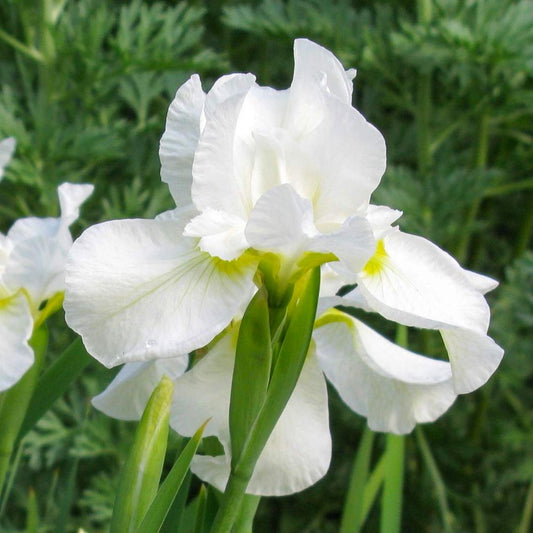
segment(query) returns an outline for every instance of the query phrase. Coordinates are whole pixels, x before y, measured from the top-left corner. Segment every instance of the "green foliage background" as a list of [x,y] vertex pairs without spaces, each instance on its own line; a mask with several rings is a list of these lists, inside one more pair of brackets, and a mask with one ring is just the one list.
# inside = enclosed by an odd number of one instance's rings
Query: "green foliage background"
[[[388,145],[388,169],[372,201],[403,210],[402,229],[428,237],[460,259],[464,266],[500,279],[502,285],[489,297],[493,312],[491,333],[507,352],[500,370],[483,389],[461,398],[441,420],[422,429],[438,468],[449,510],[437,497],[437,485],[420,446],[420,436],[408,438],[403,532],[527,532],[533,510],[533,257],[530,246],[533,223],[533,1],[502,0],[350,1],[293,0],[174,2],[71,0],[4,0],[0,5],[0,137],[15,136],[19,145],[0,188],[0,228],[4,233],[17,217],[57,215],[56,187],[63,181],[95,183],[96,191],[84,209],[74,233],[95,222],[116,218],[150,217],[172,206],[170,195],[159,177],[158,146],[169,104],[178,86],[194,72],[200,73],[206,90],[219,75],[235,71],[254,71],[260,84],[283,88],[291,83],[293,38],[306,36],[334,51],[347,67],[358,67],[354,104],[383,132]],[[17,456],[9,499],[0,510],[1,532],[25,531],[29,508],[38,516],[38,532],[107,531],[118,471],[131,444],[133,425],[108,419],[91,408],[89,399],[105,387],[114,373],[94,363],[26,438]],[[299,496],[262,500],[256,521],[257,532],[337,532],[351,467],[365,421],[344,407],[334,391],[330,390],[334,458],[327,477]],[[58,315],[50,321],[51,342],[50,361],[74,338]],[[440,349],[433,338],[410,334],[412,349]],[[378,530],[378,510],[371,513],[365,531]],[[180,447],[180,437],[172,436],[171,449]]]

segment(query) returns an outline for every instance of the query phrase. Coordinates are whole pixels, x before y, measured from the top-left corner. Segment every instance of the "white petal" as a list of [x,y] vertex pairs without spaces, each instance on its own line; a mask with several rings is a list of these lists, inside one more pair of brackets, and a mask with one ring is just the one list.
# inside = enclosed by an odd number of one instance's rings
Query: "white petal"
[[124,220],[105,223],[90,227],[73,245],[66,270],[67,291],[65,301],[66,319],[71,328],[81,334],[88,351],[107,367],[130,361],[175,356],[205,345],[228,324],[244,302],[250,298],[255,289],[252,280],[256,266],[246,259],[233,263],[224,263],[197,249],[195,239],[180,236],[185,222],[172,220]]
[[318,234],[313,222],[313,211],[312,204],[307,200],[299,196],[290,185],[284,184],[271,189],[260,198],[254,207],[245,230],[246,238],[250,245],[258,250],[275,252],[291,258],[295,257],[307,250],[311,237]]
[[[247,489],[247,493],[279,496],[300,491],[315,483],[325,474],[328,468],[331,454],[331,442],[328,425],[327,393],[323,377],[313,356],[309,356],[294,392],[261,455]],[[191,436],[201,423],[211,417],[204,434],[217,436],[224,446],[227,455],[218,457],[198,456],[193,460],[192,471],[200,477],[220,490],[224,490],[229,474],[230,463],[228,414],[234,358],[235,338],[228,334],[190,371],[176,380],[174,399],[171,414],[171,426],[183,435]]]
[[183,206],[191,203],[192,168],[194,155],[201,131],[201,116],[204,108],[205,94],[202,89],[199,76],[195,73],[188,81],[179,88],[169,108],[166,121],[166,127],[160,142],[161,177],[163,182],[167,183],[176,205]]
[[328,93],[334,96],[346,104],[351,105],[353,88],[353,80],[355,73],[353,70],[347,72],[337,58],[327,49],[307,39],[296,39],[294,43],[294,54],[295,62],[294,77],[297,83],[311,83],[317,71],[326,75],[326,86]]
[[192,199],[199,212],[209,208],[230,213],[245,219],[251,207],[249,175],[240,173],[241,168],[249,168],[250,164],[233,164],[241,157],[247,157],[246,153],[242,154],[237,150],[240,145],[235,143],[235,130],[242,104],[246,93],[229,98],[219,105],[212,117],[207,122],[199,141],[193,164],[193,170]]
[[34,358],[33,351],[28,343],[33,329],[33,321],[27,300],[21,292],[3,299],[0,294],[0,391],[6,390],[17,382],[33,364]]
[[199,215],[192,219],[190,223],[185,226],[184,235],[190,237],[197,237],[200,239],[198,245],[201,250],[207,252],[211,255],[227,261],[237,259],[249,246],[244,234],[245,225],[245,221],[241,218],[228,213],[207,208]]
[[423,238],[398,231],[391,231],[379,242],[376,255],[371,259],[359,276],[359,288],[365,299],[372,308],[388,319],[410,326],[440,329],[451,327],[467,328],[483,334],[487,331],[490,314],[488,306],[482,295],[471,285],[470,280],[455,260],[431,242]]
[[15,150],[16,142],[14,138],[9,137],[0,141],[0,181],[3,177],[5,168],[9,163]]
[[90,184],[81,184],[63,183],[58,188],[58,193],[61,212],[61,220],[64,225],[67,226],[71,225],[79,216],[79,208],[93,192],[94,186]]
[[286,114],[285,125],[296,138],[304,136],[316,127],[324,117],[324,98],[329,96],[338,100],[345,107],[351,106],[352,84],[351,78],[333,54],[324,48],[306,39],[296,39],[294,45],[294,57],[295,63],[294,72]]
[[350,216],[355,214],[357,210],[367,206],[372,193],[379,183],[386,167],[386,151],[385,142],[380,132],[373,126],[356,110],[343,104],[335,98],[327,97],[324,101],[324,117],[320,124],[301,140],[301,149],[313,163],[315,170],[320,178],[314,202],[317,225],[343,221]]
[[153,391],[164,375],[172,379],[179,377],[185,372],[188,362],[187,355],[177,357],[146,362],[128,363],[123,367],[104,391],[92,399],[92,403],[95,408],[111,417],[123,420],[139,420]]
[[469,393],[485,384],[498,367],[505,352],[489,337],[472,331],[459,329],[442,330],[441,334],[449,355],[453,373],[453,380],[455,391],[459,394]]
[[238,73],[225,75],[218,79],[208,93],[205,102],[205,110],[206,120],[209,121],[218,111],[218,107],[224,102],[236,96],[246,94],[255,84],[255,75],[248,73],[246,74]]
[[354,318],[343,315],[343,320],[329,322],[315,330],[314,335],[319,362],[327,377],[336,388],[344,402],[356,412],[367,417],[370,429],[401,434],[410,432],[417,423],[434,421],[450,407],[456,397],[451,380],[451,369],[449,363],[430,359],[413,353],[392,343]]
[[309,245],[309,249],[313,251],[325,253],[329,252],[335,254],[341,263],[341,267],[344,266],[353,272],[359,272],[371,257],[375,248],[375,241],[370,227],[366,219],[358,216],[353,216],[346,220],[340,230],[323,235],[314,237]]
[[391,226],[396,220],[402,216],[402,211],[392,209],[386,206],[369,205],[367,212],[366,217],[369,222],[374,234],[375,239],[378,240],[391,230]]
[[484,294],[493,290],[497,287],[499,283],[495,280],[485,275],[463,269],[463,272],[466,276],[473,287],[480,292]]

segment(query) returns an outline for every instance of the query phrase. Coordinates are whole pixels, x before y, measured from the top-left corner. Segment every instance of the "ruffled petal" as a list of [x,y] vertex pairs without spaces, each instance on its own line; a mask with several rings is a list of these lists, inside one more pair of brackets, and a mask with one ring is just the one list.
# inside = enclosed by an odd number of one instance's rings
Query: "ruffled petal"
[[352,101],[353,85],[353,80],[355,76],[355,70],[351,69],[346,71],[334,54],[325,48],[307,39],[296,39],[294,42],[294,57],[295,63],[293,85],[296,83],[300,84],[312,83],[317,72],[323,73],[326,77],[325,87],[328,93],[334,96],[345,104],[351,105]]
[[336,57],[328,50],[306,39],[296,39],[294,45],[294,72],[284,125],[297,139],[304,136],[316,127],[324,117],[324,98],[329,96],[335,98],[345,107],[351,106],[353,71],[346,72]]
[[455,260],[435,245],[424,238],[392,230],[379,241],[376,252],[359,275],[359,288],[365,299],[372,308],[388,319],[410,326],[438,329],[453,327],[469,329],[483,334],[487,331],[490,315],[489,307],[481,293],[472,286],[470,279]]
[[93,406],[108,416],[123,420],[139,420],[142,415],[151,394],[164,375],[172,379],[179,377],[185,372],[188,362],[187,354],[178,357],[145,362],[128,363],[122,368],[104,391],[92,399]]
[[313,209],[310,201],[299,196],[290,185],[284,184],[273,188],[261,196],[251,214],[245,230],[246,238],[250,245],[258,250],[279,253],[287,257],[292,258],[299,256],[304,251],[309,249],[310,238],[318,234],[313,222]]
[[205,101],[205,94],[202,88],[199,76],[195,74],[184,84],[178,90],[169,108],[166,121],[166,127],[160,142],[161,177],[162,181],[168,184],[172,196],[177,206],[183,206],[191,203],[192,166],[195,152],[201,132],[201,118]]
[[205,106],[205,120],[208,121],[218,112],[218,107],[224,102],[236,96],[246,94],[255,84],[255,76],[250,73],[235,73],[222,76],[216,80],[206,97]]
[[249,246],[244,234],[245,226],[245,221],[241,218],[228,213],[207,208],[199,215],[192,219],[190,223],[185,226],[184,235],[190,237],[195,237],[199,238],[198,246],[203,251],[207,252],[211,255],[227,261],[237,259]]
[[252,167],[250,162],[246,164],[239,160],[244,157],[249,159],[252,155],[244,145],[235,142],[235,131],[241,108],[246,93],[230,97],[219,105],[213,115],[207,122],[199,141],[193,164],[193,170],[192,199],[198,210],[202,211],[208,208],[229,213],[242,218],[246,219],[251,207],[249,175],[241,172]]
[[489,337],[476,332],[462,329],[452,329],[450,330],[440,330],[443,340],[447,349],[453,373],[453,380],[455,391],[459,394],[469,393],[485,384],[498,367],[505,352]]
[[312,163],[319,178],[318,187],[313,201],[315,209],[315,218],[318,228],[322,224],[340,223],[368,205],[371,194],[378,185],[386,167],[386,150],[384,138],[378,130],[373,126],[356,110],[331,97],[325,97],[324,102],[324,118],[309,134],[302,138],[300,146],[302,151]]
[[360,271],[371,257],[375,248],[375,240],[369,224],[365,218],[357,216],[353,216],[346,220],[340,229],[332,232],[314,237],[308,247],[309,250],[323,253],[331,253],[335,254],[341,263],[336,269],[340,269],[344,268],[354,272]]
[[33,321],[31,313],[26,297],[20,292],[3,299],[0,293],[0,391],[6,390],[17,382],[34,363],[34,354],[28,342],[32,334],[33,326]]
[[244,302],[250,298],[255,289],[252,280],[256,265],[246,258],[230,263],[213,258],[196,247],[196,240],[180,236],[186,221],[166,220],[124,220],[108,222],[91,227],[74,243],[66,269],[67,291],[65,301],[66,319],[70,327],[81,334],[88,351],[107,367],[130,361],[172,357],[205,345],[228,324]]
[[419,423],[434,421],[450,407],[456,398],[453,388],[450,364],[420,356],[396,345],[352,317],[338,313],[343,318],[330,320],[315,330],[314,337],[319,362],[327,377],[337,390],[345,403],[356,412],[368,418],[368,426],[373,430],[402,434],[410,432]]
[[4,170],[9,163],[12,157],[15,150],[16,145],[16,141],[13,137],[9,137],[0,141],[0,180],[2,180],[4,174]]
[[[269,496],[290,494],[304,489],[318,481],[327,471],[331,455],[331,441],[328,424],[327,393],[324,379],[314,357],[310,355],[304,366],[296,388],[263,451],[259,459],[247,489],[248,493]],[[202,479],[220,490],[224,490],[229,474],[231,460],[228,416],[235,347],[235,335],[230,333],[219,341],[205,357],[190,371],[175,381],[174,401],[171,412],[171,426],[182,435],[190,436],[206,419],[211,418],[203,435],[216,435],[227,452],[224,456],[197,456],[192,463],[192,471]]]

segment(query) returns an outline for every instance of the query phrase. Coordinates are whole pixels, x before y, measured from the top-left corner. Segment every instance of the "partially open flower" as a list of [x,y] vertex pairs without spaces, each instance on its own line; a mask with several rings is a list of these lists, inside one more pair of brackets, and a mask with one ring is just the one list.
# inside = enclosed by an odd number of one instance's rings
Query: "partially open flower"
[[8,388],[18,381],[33,363],[34,357],[33,352],[28,343],[35,325],[39,323],[54,309],[60,308],[62,294],[65,288],[64,273],[65,264],[72,242],[69,227],[79,216],[79,207],[92,192],[93,186],[64,183],[57,189],[62,215],[58,218],[40,218],[32,217],[20,219],[15,222],[6,235],[0,233],[0,391]]

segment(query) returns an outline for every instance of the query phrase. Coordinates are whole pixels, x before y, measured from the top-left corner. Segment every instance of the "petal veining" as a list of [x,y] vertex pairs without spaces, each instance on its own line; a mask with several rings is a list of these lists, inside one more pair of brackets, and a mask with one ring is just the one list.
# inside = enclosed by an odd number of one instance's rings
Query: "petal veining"
[[113,366],[125,362],[175,356],[205,345],[228,324],[244,302],[250,298],[255,289],[252,280],[256,266],[247,259],[232,263],[213,258],[196,247],[196,239],[181,237],[184,221],[168,220],[123,220],[108,222],[91,227],[74,243],[66,269],[67,292],[65,299],[66,319],[71,328],[80,333],[89,352],[106,366]]

